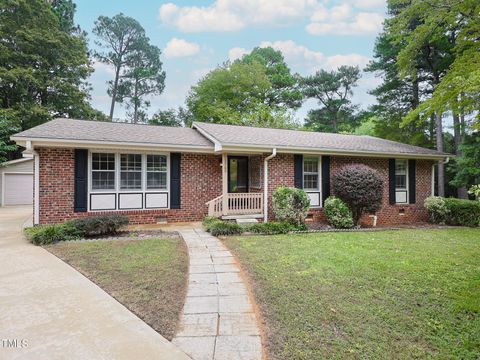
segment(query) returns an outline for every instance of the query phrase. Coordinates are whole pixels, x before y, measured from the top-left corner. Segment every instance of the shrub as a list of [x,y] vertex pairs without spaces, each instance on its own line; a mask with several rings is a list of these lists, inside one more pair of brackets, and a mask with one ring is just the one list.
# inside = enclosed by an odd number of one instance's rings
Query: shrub
[[119,231],[121,227],[127,225],[129,222],[128,217],[124,215],[106,215],[104,216],[97,216],[81,218],[75,219],[68,222],[69,223],[80,231],[85,236],[91,236],[102,235],[115,234]]
[[243,233],[244,229],[239,224],[231,222],[227,222],[219,220],[211,223],[208,231],[214,236],[215,236],[238,235]]
[[354,226],[352,213],[346,204],[339,198],[332,196],[325,200],[324,210],[327,220],[329,224],[336,228],[344,229],[351,228]]
[[476,227],[480,226],[480,202],[471,200],[467,200],[451,198],[444,199],[446,207],[448,210],[447,223],[451,225],[459,225],[463,226]]
[[291,231],[298,231],[307,230],[307,225],[303,224],[297,226],[286,222],[268,222],[264,223],[259,223],[252,225],[247,228],[249,232],[260,234],[270,235],[279,234],[285,234]]
[[222,222],[219,218],[211,216],[205,216],[202,222],[202,225],[205,227],[206,231],[210,232],[212,226],[219,222]]
[[307,194],[301,189],[286,187],[279,187],[274,191],[272,204],[274,213],[277,219],[281,221],[285,221],[291,224],[299,226],[299,225],[304,224],[310,205],[310,200]]
[[434,196],[432,196],[425,199],[424,206],[428,211],[431,222],[435,224],[444,224],[446,223],[449,212],[445,202],[445,198]]
[[472,185],[468,191],[468,193],[474,196],[475,196],[476,200],[480,201],[480,184],[476,184],[478,185]]
[[360,218],[365,211],[369,211],[374,212],[380,209],[382,203],[383,189],[383,182],[378,172],[365,165],[357,164],[345,166],[332,176],[332,187],[333,193],[347,204],[352,213],[354,225],[358,225]]
[[25,230],[26,238],[31,242],[36,245],[45,245],[60,241],[70,240],[80,238],[82,237],[82,233],[76,228],[70,224],[66,223],[64,224],[44,225],[27,228]]

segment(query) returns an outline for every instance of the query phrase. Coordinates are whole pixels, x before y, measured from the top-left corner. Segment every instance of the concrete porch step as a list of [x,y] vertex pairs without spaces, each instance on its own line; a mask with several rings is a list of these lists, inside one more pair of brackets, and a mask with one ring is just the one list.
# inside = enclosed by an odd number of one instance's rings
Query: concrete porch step
[[237,224],[242,225],[248,225],[258,223],[258,220],[255,218],[248,218],[244,219],[236,219]]
[[244,215],[223,215],[221,218],[224,220],[230,220],[247,219],[259,219],[263,218],[263,214],[246,214]]

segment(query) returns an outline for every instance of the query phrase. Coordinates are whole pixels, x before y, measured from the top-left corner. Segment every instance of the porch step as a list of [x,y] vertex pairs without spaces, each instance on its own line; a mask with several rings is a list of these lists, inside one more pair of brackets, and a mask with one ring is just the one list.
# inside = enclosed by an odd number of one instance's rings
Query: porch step
[[255,218],[250,218],[246,219],[236,219],[236,223],[240,225],[248,225],[258,223],[258,220]]
[[244,215],[223,215],[221,218],[224,220],[230,220],[247,219],[254,219],[263,218],[263,214],[246,214]]

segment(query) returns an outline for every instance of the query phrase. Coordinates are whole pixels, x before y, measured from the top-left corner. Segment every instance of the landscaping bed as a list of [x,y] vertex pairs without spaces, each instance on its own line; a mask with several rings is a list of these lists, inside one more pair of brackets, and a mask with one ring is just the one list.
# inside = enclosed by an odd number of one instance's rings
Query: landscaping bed
[[[142,231],[137,234],[139,240],[72,241],[61,242],[44,247],[49,251],[72,266],[98,285],[148,324],[168,340],[172,339],[176,331],[177,323],[185,300],[188,271],[188,253],[182,238],[171,233],[167,236],[158,237],[140,238],[141,234],[148,233]],[[130,233],[124,232],[119,235],[132,236],[135,232]]]
[[457,228],[440,230],[426,229],[373,232],[351,232],[227,237],[225,242],[236,255],[251,279],[256,299],[265,322],[268,350],[272,359],[367,358],[451,358],[478,359],[480,355],[480,242],[480,229]]

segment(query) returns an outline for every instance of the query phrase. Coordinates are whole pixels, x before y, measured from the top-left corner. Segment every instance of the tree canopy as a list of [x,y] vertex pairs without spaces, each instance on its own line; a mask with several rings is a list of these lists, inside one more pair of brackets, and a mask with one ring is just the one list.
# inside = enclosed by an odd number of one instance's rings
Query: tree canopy
[[62,117],[101,118],[102,114],[92,109],[88,102],[88,87],[86,80],[93,70],[88,57],[86,40],[82,33],[71,31],[71,27],[64,24],[60,21],[62,17],[45,1],[5,0],[0,3],[0,119],[2,126],[9,124],[9,131],[2,131],[2,144],[11,144],[8,137],[16,131],[23,130],[42,123],[55,116]]

